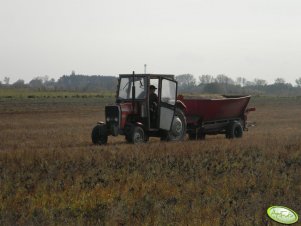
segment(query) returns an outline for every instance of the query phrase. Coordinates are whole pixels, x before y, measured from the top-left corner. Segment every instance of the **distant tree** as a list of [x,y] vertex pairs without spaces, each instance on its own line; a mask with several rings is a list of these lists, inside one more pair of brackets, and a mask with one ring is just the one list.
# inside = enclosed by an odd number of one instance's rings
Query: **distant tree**
[[226,92],[226,88],[225,85],[220,83],[215,82],[213,83],[209,83],[205,85],[204,90],[205,93],[210,93],[221,94]]
[[234,84],[234,81],[229,77],[223,74],[220,74],[216,76],[215,80],[217,83],[224,84]]
[[199,79],[199,83],[202,84],[208,84],[214,82],[214,77],[210,75],[202,75],[198,77]]
[[297,87],[301,87],[301,77],[295,80],[295,81],[297,85]]
[[43,84],[49,81],[49,76],[47,75],[43,76],[41,76],[37,77],[41,80],[42,80]]
[[41,77],[37,77],[33,79],[29,82],[29,85],[30,87],[35,89],[39,89],[43,88],[43,81]]
[[4,77],[4,83],[5,85],[9,85],[10,79],[9,77]]
[[263,86],[267,85],[267,84],[266,80],[255,78],[254,80],[254,84],[257,86]]
[[91,91],[110,90],[115,90],[116,88],[117,82],[117,78],[112,76],[105,76],[93,75],[89,76],[85,75],[62,75],[64,76],[60,77],[56,83],[55,88],[57,89],[64,90],[85,91]]
[[72,76],[76,75],[75,71],[73,69],[71,73]]
[[51,90],[55,89],[56,85],[55,79],[53,78],[44,82],[44,85],[46,89],[51,89]]
[[12,85],[13,87],[18,88],[22,88],[26,86],[24,80],[23,79],[19,79],[14,83]]
[[236,85],[243,86],[241,87],[245,86],[247,81],[246,78],[242,77],[238,77],[237,79],[236,77],[236,83],[235,81]]
[[196,81],[193,75],[189,74],[182,74],[184,75],[179,75],[174,78],[178,81],[178,85],[184,87],[192,87],[196,85]]
[[45,76],[38,76],[33,79],[34,80],[40,80],[43,84],[49,81],[49,76],[47,75],[43,75]]
[[286,83],[284,79],[282,78],[276,78],[274,84],[269,85],[266,87],[267,93],[271,94],[280,95],[294,95],[294,88],[290,83]]
[[274,84],[285,84],[285,82],[286,84],[285,79],[281,78],[276,78],[274,82]]
[[249,86],[247,87],[251,86],[255,86],[256,84],[254,82],[250,81],[246,81],[245,84],[245,86]]

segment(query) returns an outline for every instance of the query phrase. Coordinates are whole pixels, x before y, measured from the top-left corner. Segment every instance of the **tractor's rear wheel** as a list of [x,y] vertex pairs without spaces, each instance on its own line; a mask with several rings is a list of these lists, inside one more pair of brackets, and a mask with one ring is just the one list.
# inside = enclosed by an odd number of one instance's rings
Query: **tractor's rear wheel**
[[108,139],[107,129],[105,124],[100,124],[102,125],[97,125],[93,128],[91,136],[93,144],[97,144],[99,145],[106,144]]
[[226,138],[230,139],[237,138],[241,138],[243,134],[243,129],[241,123],[237,122],[239,121],[234,121],[232,122],[228,125],[228,126],[226,130]]
[[171,128],[171,130],[164,134],[161,138],[161,140],[172,141],[178,141],[183,140],[184,137],[186,133],[186,118],[182,110],[178,109],[176,109],[174,117]]

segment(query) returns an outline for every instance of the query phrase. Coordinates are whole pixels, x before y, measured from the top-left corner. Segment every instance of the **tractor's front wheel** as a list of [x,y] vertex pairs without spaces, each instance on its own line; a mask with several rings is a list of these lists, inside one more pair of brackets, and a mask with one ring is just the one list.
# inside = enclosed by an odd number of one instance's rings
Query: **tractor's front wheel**
[[129,135],[126,137],[127,141],[128,141],[134,144],[142,143],[146,142],[147,137],[145,135],[144,131],[141,127],[137,126],[133,126]]
[[101,125],[97,125],[93,128],[91,136],[93,144],[97,144],[99,145],[106,144],[108,139],[107,129],[105,124],[99,124]]
[[186,118],[182,110],[178,109],[176,109],[172,124],[171,129],[170,131],[169,131],[161,137],[161,140],[174,141],[178,141],[183,140],[184,137],[186,133]]

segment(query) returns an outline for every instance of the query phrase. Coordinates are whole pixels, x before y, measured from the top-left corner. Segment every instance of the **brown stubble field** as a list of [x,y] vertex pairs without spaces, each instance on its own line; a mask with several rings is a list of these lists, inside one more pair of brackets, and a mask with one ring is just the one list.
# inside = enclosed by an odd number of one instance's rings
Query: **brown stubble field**
[[95,146],[91,144],[90,133],[96,121],[104,119],[104,105],[114,99],[97,97],[79,98],[0,98],[0,225],[180,225],[281,225],[267,218],[266,209],[272,205],[283,205],[291,208],[301,215],[301,97],[254,97],[249,106],[256,106],[257,111],[250,114],[249,119],[258,124],[245,133],[242,139],[228,140],[221,135],[208,137],[205,141],[161,142],[157,139],[151,139],[149,143],[140,145],[127,144],[123,137],[110,138],[107,146]]

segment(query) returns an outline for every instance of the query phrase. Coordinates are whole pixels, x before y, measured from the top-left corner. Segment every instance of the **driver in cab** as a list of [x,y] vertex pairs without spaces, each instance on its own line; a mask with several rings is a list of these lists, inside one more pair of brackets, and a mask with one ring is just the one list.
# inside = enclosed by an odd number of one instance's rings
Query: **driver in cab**
[[158,97],[156,93],[155,92],[157,88],[153,85],[150,85],[149,90],[149,103],[150,113],[151,127],[155,127],[156,123],[156,116],[158,104]]

